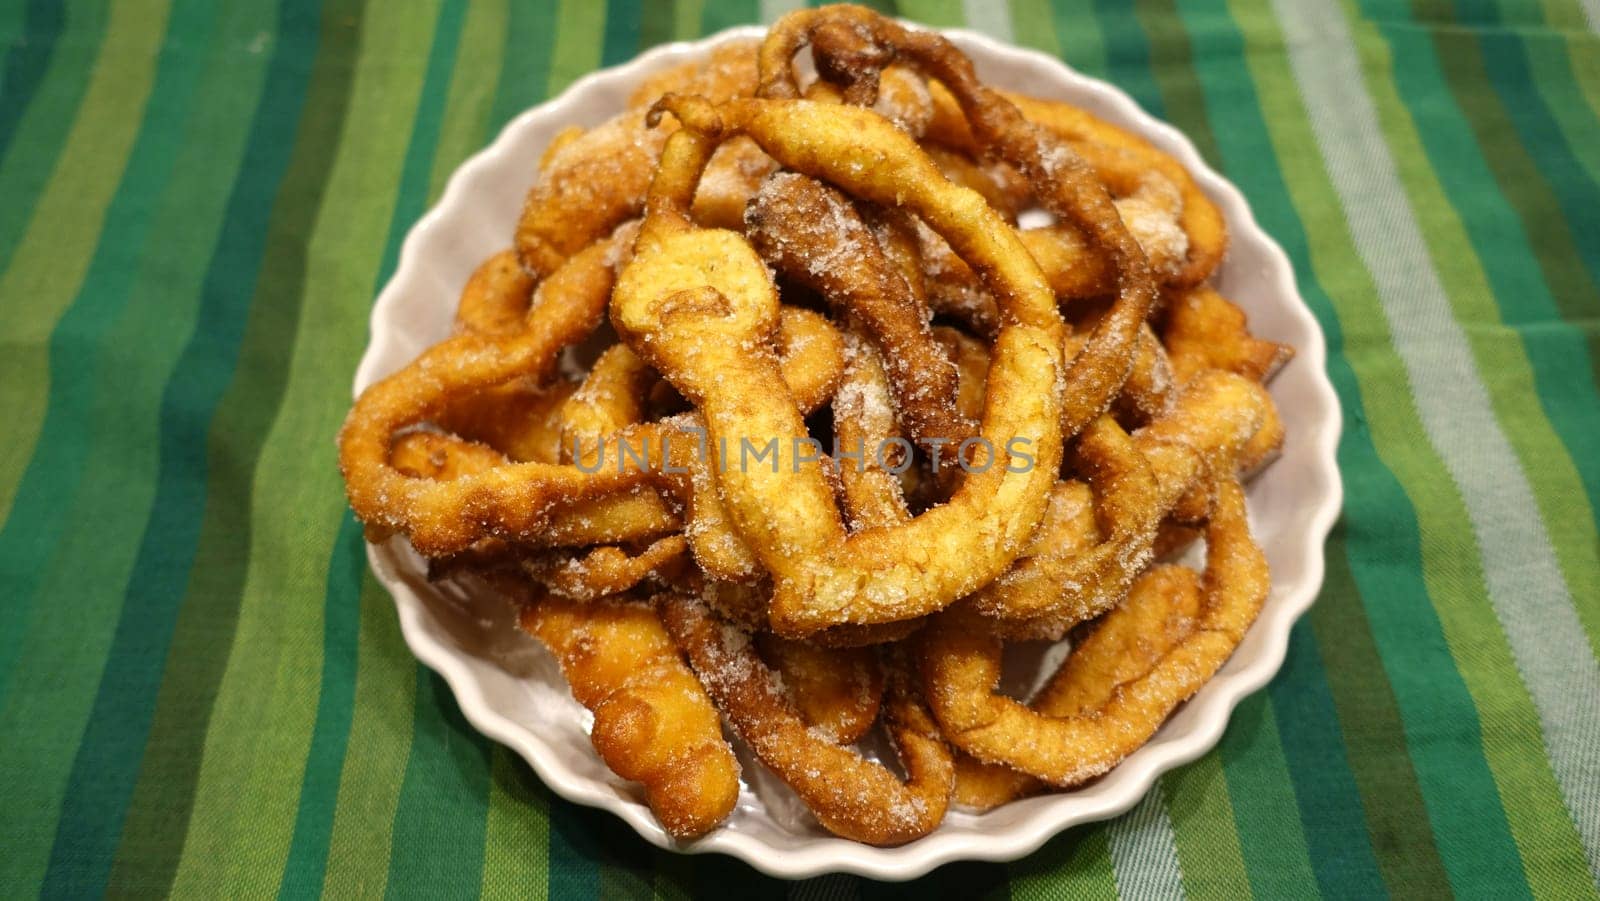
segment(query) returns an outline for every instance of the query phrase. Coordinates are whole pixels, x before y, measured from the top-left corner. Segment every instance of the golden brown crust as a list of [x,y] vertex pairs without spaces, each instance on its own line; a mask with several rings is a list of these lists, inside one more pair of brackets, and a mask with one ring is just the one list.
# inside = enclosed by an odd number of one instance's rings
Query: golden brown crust
[[755,636],[760,657],[777,675],[797,713],[813,733],[835,744],[848,745],[860,740],[877,721],[885,685],[884,675],[878,664],[876,651],[870,648],[826,648],[811,643],[782,639],[768,632]]
[[617,774],[645,786],[649,805],[668,832],[680,838],[698,837],[716,826],[731,812],[739,794],[739,766],[721,733],[720,719],[705,690],[684,662],[651,606],[619,599],[580,602],[542,595],[521,612],[521,627],[546,645],[555,655],[576,699],[595,714],[591,738],[598,753]]
[[903,783],[886,768],[813,733],[780,690],[746,634],[715,618],[699,599],[676,593],[660,600],[663,622],[738,733],[767,767],[792,788],[827,830],[872,845],[899,845],[928,833],[943,819],[953,779],[949,752],[925,709],[909,687],[902,684],[886,702],[890,732],[909,778]]
[[[1207,569],[1201,580],[1198,610],[1186,616],[1187,600],[1168,568],[1159,568],[1139,578],[1129,596],[1073,653],[1043,693],[1037,710],[993,692],[999,676],[1000,643],[947,615],[921,633],[923,674],[929,704],[947,739],[979,760],[1007,765],[1058,787],[1073,786],[1106,772],[1149,738],[1176,706],[1194,693],[1229,657],[1265,601],[1268,587],[1267,564],[1246,523],[1242,488],[1232,479],[1219,484],[1217,507],[1207,528]],[[1160,630],[1146,628],[1154,620]]]

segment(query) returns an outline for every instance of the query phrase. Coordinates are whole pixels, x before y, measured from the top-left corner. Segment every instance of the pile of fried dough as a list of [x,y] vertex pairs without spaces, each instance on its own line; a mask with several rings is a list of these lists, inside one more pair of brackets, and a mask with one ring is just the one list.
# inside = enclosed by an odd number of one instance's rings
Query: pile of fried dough
[[[593,747],[617,774],[640,783],[661,825],[676,837],[701,836],[730,814],[741,774],[723,722],[833,833],[876,845],[902,844],[934,830],[953,804],[978,810],[1099,777],[1140,746],[1229,658],[1269,594],[1267,563],[1248,526],[1241,481],[1274,458],[1285,435],[1264,384],[1293,352],[1250,335],[1242,311],[1207,285],[1227,249],[1223,218],[1182,165],[1143,140],[1072,106],[990,89],[949,41],[850,5],[790,13],[760,42],[725,43],[704,60],[653,75],[611,122],[563,132],[545,153],[510,248],[482,263],[458,301],[455,333],[358,397],[339,439],[350,503],[375,542],[405,535],[437,576],[490,585],[520,604],[520,625],[552,650],[577,700],[594,712]],[[1067,638],[1072,650],[1032,697],[1018,701],[998,689],[1007,644]],[[1203,538],[1204,571],[1165,562]],[[887,764],[857,747],[871,731],[894,751]]]

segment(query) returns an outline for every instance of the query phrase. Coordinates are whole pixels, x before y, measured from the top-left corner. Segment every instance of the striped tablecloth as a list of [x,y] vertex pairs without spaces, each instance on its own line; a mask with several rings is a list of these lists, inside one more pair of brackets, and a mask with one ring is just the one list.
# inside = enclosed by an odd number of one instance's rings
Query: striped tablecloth
[[[613,817],[557,801],[519,760],[469,729],[441,681],[417,665],[400,640],[391,603],[367,572],[360,531],[346,510],[331,451],[374,292],[393,268],[400,240],[457,164],[514,114],[598,66],[624,61],[646,46],[780,14],[784,2],[316,2],[217,4],[204,0],[9,0],[0,11],[0,792],[0,893],[241,895],[688,894],[880,895],[892,889],[844,876],[782,886],[729,859],[654,851]],[[1600,3],[1595,0],[1141,0],[1137,3],[925,0],[891,10],[936,25],[965,25],[1055,54],[1116,84],[1188,134],[1286,248],[1331,344],[1330,373],[1344,404],[1345,513],[1330,542],[1327,584],[1271,687],[1240,706],[1218,750],[1173,774],[1123,819],[1070,831],[1012,865],[951,865],[912,887],[918,893],[1048,896],[1436,895],[1595,897],[1600,864],[1600,401]]]

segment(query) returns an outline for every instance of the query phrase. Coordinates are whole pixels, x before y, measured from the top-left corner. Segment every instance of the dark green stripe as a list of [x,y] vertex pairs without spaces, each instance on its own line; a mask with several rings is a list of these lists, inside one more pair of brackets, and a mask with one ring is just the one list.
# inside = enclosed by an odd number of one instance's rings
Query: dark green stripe
[[674,32],[674,4],[670,2],[641,3],[639,34],[639,46],[643,49],[672,41]]
[[[594,812],[558,798],[550,809],[549,854],[549,894],[551,899],[580,899],[599,898],[601,845],[590,837],[590,828],[601,825]],[[626,841],[639,841],[636,835]]]
[[[1381,460],[1366,425],[1360,385],[1347,353],[1345,336],[1330,297],[1313,266],[1307,226],[1295,206],[1268,131],[1240,32],[1219,27],[1196,69],[1207,95],[1225,171],[1246,196],[1264,228],[1282,245],[1293,261],[1301,293],[1321,324],[1329,345],[1328,373],[1341,400],[1344,424],[1337,456],[1346,490],[1344,516],[1350,567],[1392,690],[1405,716],[1404,744],[1395,735],[1393,747],[1408,747],[1454,890],[1467,891],[1520,877],[1520,859],[1499,803],[1497,788],[1483,755],[1478,713],[1455,665],[1422,577],[1421,544],[1415,510],[1391,470]],[[1392,366],[1393,349],[1361,347],[1366,366]],[[1186,10],[1222,23],[1232,17],[1218,0]],[[1300,179],[1327,178],[1315,161],[1293,160]],[[1358,785],[1367,784],[1366,761],[1352,760]],[[1329,218],[1312,223],[1322,228],[1345,226],[1335,210]],[[1400,801],[1375,796],[1364,799],[1367,807]],[[1381,862],[1386,853],[1410,853],[1378,847]],[[1357,710],[1344,710],[1346,720],[1361,715]],[[1281,45],[1248,52],[1279,52]]]
[[419,664],[417,668],[417,707],[414,718],[414,738],[394,821],[387,896],[432,898],[462,895],[480,885],[489,784],[490,742],[467,723],[443,679]]
[[280,898],[303,898],[316,894],[323,885],[332,826],[353,711],[357,643],[361,608],[359,596],[368,567],[362,530],[352,514],[347,512],[338,534],[330,567],[324,610],[323,664],[316,720],[306,762],[294,831],[278,892]]
[[442,125],[450,78],[465,14],[467,0],[448,0],[442,6],[436,23],[433,42],[397,190],[396,202],[374,291],[380,289],[391,277],[398,263],[398,257],[406,235],[426,210],[429,178]]
[[1600,87],[1600,82],[1586,83],[1593,80],[1589,74],[1577,75],[1580,59],[1594,48],[1580,43],[1581,38],[1556,31],[1523,31],[1518,32],[1517,37],[1537,88],[1553,114],[1558,118],[1569,147],[1577,156],[1591,179],[1600,178],[1600,113],[1585,92],[1586,87]]
[[[206,310],[188,365],[211,376],[174,380],[174,409],[193,443],[177,446],[170,477],[175,501],[157,521],[201,524],[192,567],[166,567],[152,595],[177,605],[178,613],[139,774],[110,879],[110,891],[119,894],[162,893],[169,886],[181,854],[207,727],[231,642],[250,544],[251,475],[282,395],[291,347],[298,323],[305,264],[304,243],[313,226],[338,143],[353,73],[352,60],[364,11],[359,3],[297,1],[282,5],[279,33],[285,36],[258,113],[250,151],[261,167],[246,166],[208,277]],[[153,529],[156,544],[184,560],[185,545]],[[235,360],[228,335],[243,334]],[[231,385],[216,374],[235,372]]]
[[489,122],[492,135],[518,114],[545,99],[552,41],[554,37],[557,9],[554,3],[529,4],[510,2],[503,68],[496,91]]
[[1441,897],[1449,891],[1449,883],[1431,831],[1423,827],[1427,814],[1415,772],[1405,746],[1405,726],[1380,658],[1353,574],[1343,527],[1329,538],[1324,587],[1309,616],[1342,733],[1342,746],[1350,761],[1352,775],[1365,810],[1370,838],[1385,883],[1396,897]]
[[[742,898],[772,898],[782,893],[785,885],[782,881],[760,874],[744,863],[722,854],[710,854],[696,857],[692,865],[690,897],[697,898],[717,897]],[[553,873],[556,867],[556,855],[562,848],[555,843],[553,827],[551,854]],[[552,881],[552,898],[559,898]]]
[[1190,35],[1172,0],[1139,0],[1134,6],[1149,40],[1152,77],[1160,88],[1167,121],[1181,130],[1195,145],[1205,160],[1214,166],[1218,164],[1220,154],[1210,124],[1203,89],[1193,73],[1193,54]]
[[1383,887],[1362,804],[1346,755],[1346,746],[1317,643],[1309,624],[1303,620],[1292,629],[1285,664],[1269,686],[1269,693],[1313,869],[1322,895],[1329,897],[1371,897],[1382,893]]
[[[552,899],[581,898],[626,898],[649,897],[653,889],[652,867],[656,858],[654,849],[623,821],[609,812],[553,799],[551,808],[549,893]],[[728,897],[745,897],[736,883],[723,886]]]
[[[13,39],[6,51],[3,71],[0,75],[0,159],[4,158],[18,127],[19,121],[38,91],[58,42],[64,22],[64,6],[54,0],[32,0],[27,5],[21,33]],[[19,213],[28,209],[32,204],[20,207]]]
[[601,66],[612,66],[627,62],[640,52],[644,13],[642,0],[610,0],[607,5],[601,62]]
[[596,835],[602,839],[603,844],[584,856],[599,862],[599,898],[650,897],[653,893],[652,867],[655,861],[655,849],[644,841],[619,818],[606,812],[585,808],[585,813],[603,818],[605,830],[596,830]]
[[[8,56],[4,98],[0,105],[0,195],[7,199],[0,207],[0,272],[7,266],[24,233],[73,122],[98,54],[98,45],[107,20],[104,0],[91,0],[69,7],[54,0],[33,0],[28,9],[29,46],[14,48]],[[64,9],[71,11],[71,40],[63,39]],[[38,28],[38,40],[32,40],[33,29]]]
[[[885,15],[894,16],[901,15],[898,3],[894,0],[863,0],[860,4]],[[807,0],[807,6],[814,8],[827,5],[836,0]]]
[[[339,783],[352,718],[362,575],[366,570],[365,545],[359,523],[347,512],[335,543],[324,607],[324,640],[321,691],[301,789],[295,827],[279,893],[285,898],[302,897],[322,887]],[[457,0],[441,6],[400,180],[386,246],[374,288],[391,278],[405,237],[426,206],[429,178],[442,124],[444,108],[466,11],[464,2]]]

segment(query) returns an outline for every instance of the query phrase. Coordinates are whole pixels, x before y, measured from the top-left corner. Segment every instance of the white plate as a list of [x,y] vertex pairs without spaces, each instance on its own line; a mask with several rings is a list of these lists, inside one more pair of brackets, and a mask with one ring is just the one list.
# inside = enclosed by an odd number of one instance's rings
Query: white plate
[[[1267,683],[1281,666],[1292,624],[1312,603],[1323,579],[1323,541],[1340,508],[1341,488],[1334,455],[1340,424],[1338,402],[1324,372],[1324,336],[1296,290],[1292,269],[1282,249],[1258,227],[1241,193],[1209,168],[1183,134],[1145,114],[1125,93],[1039,53],[1006,46],[973,32],[947,32],[973,59],[983,79],[995,85],[1071,102],[1145,137],[1183,162],[1224,212],[1231,235],[1231,251],[1219,274],[1219,289],[1247,310],[1254,333],[1295,346],[1298,355],[1270,385],[1289,432],[1282,457],[1249,487],[1250,515],[1272,567],[1273,588],[1263,613],[1232,658],[1148,743],[1102,779],[1075,791],[1023,800],[980,816],[954,811],[932,834],[900,848],[876,848],[832,837],[811,821],[786,790],[743,753],[746,787],[737,809],[724,825],[695,842],[677,843],[658,826],[637,788],[609,772],[588,743],[589,714],[571,698],[550,654],[514,629],[504,605],[477,601],[470,590],[427,583],[419,559],[402,539],[368,549],[375,574],[394,596],[405,638],[417,657],[447,680],[466,718],[485,735],[518,751],[552,790],[571,801],[611,810],[655,845],[692,853],[725,852],[775,876],[795,878],[842,871],[883,879],[910,879],[953,860],[1011,860],[1027,854],[1070,825],[1113,817],[1135,805],[1161,773],[1194,759],[1216,745],[1237,702]],[[719,42],[761,35],[762,29],[745,26],[696,42],[659,46],[625,65],[588,75],[557,98],[515,118],[489,147],[465,162],[451,179],[439,204],[416,224],[404,243],[397,271],[378,298],[370,320],[372,337],[354,380],[357,393],[448,334],[456,298],[477,263],[507,245],[541,151],[562,126],[598,124],[622,109],[631,91],[647,74],[702,55]]]

